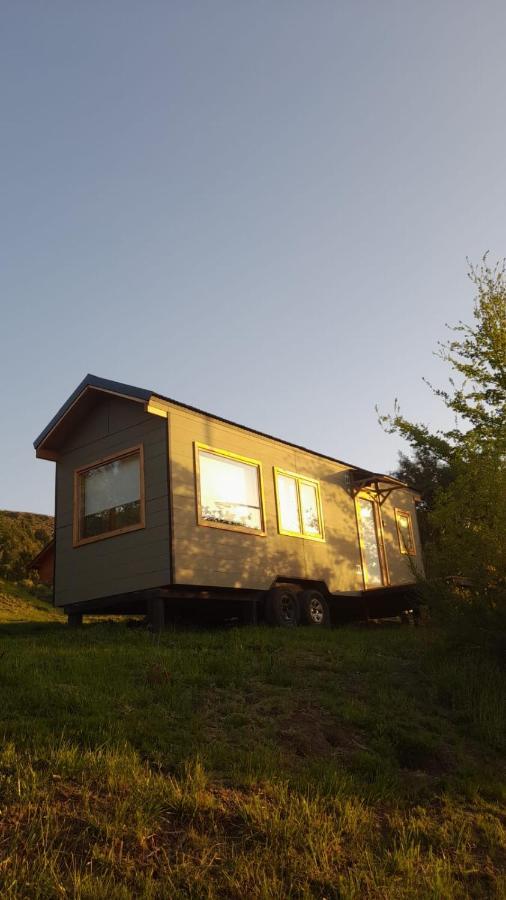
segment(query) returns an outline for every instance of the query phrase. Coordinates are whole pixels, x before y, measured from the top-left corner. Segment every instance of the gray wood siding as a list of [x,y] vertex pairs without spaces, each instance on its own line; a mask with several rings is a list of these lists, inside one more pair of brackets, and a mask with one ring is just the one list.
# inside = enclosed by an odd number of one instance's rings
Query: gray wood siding
[[[168,404],[168,419],[146,413],[143,404],[105,394],[68,437],[56,467],[57,488],[55,602],[59,606],[171,584],[265,590],[278,578],[297,578],[325,581],[330,591],[361,591],[363,584],[355,504],[348,482],[347,466],[195,412]],[[143,444],[146,528],[73,547],[73,487],[75,469],[139,444]],[[260,461],[264,493],[265,536],[197,525],[194,456],[194,441]],[[390,584],[395,585],[414,581],[413,565],[423,573],[421,547],[412,492],[395,489],[380,508]],[[274,478],[275,466],[319,481],[326,541],[312,541],[279,533]],[[411,558],[400,553],[395,514],[396,507],[411,512],[417,555]],[[170,455],[170,490],[169,498],[168,451]],[[171,533],[174,570],[171,574]]]
[[[170,583],[170,548],[167,447],[167,420],[146,413],[142,404],[112,396],[105,396],[72,432],[61,452],[61,457],[56,466],[57,485],[55,603],[60,606],[137,590],[157,587]],[[73,548],[73,489],[75,469],[141,443],[144,449],[144,468],[146,528],[103,539]]]
[[[300,578],[325,581],[331,592],[363,590],[363,581],[355,502],[347,483],[347,471],[345,466],[272,439],[251,433],[202,414],[168,404],[173,541],[174,581],[179,584],[238,588],[267,589],[276,578]],[[220,449],[258,460],[262,466],[266,536],[198,526],[196,515],[195,475],[193,446],[195,441]],[[319,481],[326,541],[318,542],[279,533],[273,467],[279,467]],[[394,490],[381,508],[386,556],[391,585],[414,582],[412,563],[423,573],[422,555],[413,496],[409,490]],[[395,514],[395,507],[411,511],[417,557],[409,557],[400,553]]]
[[[265,437],[253,434],[201,414],[170,406],[169,419],[173,530],[174,581],[180,584],[261,589],[267,589],[276,578],[305,578],[325,581],[331,591],[361,590],[363,586],[354,501],[347,486],[345,466]],[[262,467],[265,504],[266,536],[197,526],[193,445],[195,441],[258,460]],[[325,543],[279,534],[273,468],[274,466],[319,480],[325,531]]]
[[[423,577],[424,571],[421,545],[418,527],[416,509],[413,495],[409,490],[393,490],[381,508],[381,512],[387,565],[391,584],[395,585],[413,582],[417,576]],[[416,549],[416,555],[409,555],[401,553],[395,514],[395,509],[399,509],[410,513]]]

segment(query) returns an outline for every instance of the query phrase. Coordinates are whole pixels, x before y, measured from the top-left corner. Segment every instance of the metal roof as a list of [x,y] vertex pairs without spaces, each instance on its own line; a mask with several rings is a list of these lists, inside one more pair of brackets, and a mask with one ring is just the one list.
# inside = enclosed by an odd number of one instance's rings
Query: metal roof
[[[359,477],[367,476],[388,481],[396,480],[391,476],[379,474],[328,455],[308,448],[208,412],[165,396],[155,391],[151,391],[123,383],[110,380],[88,373],[44,429],[34,441],[34,448],[38,449],[83,393],[89,388],[119,395],[130,399],[147,403],[152,398],[156,398],[184,409],[204,415],[229,425],[283,444],[339,464],[356,471]],[[398,481],[399,487],[404,483]]]
[[35,440],[34,443],[35,450],[39,447],[54,428],[58,424],[82,393],[89,387],[123,395],[136,400],[140,400],[147,402],[154,392],[147,391],[137,387],[102,378],[88,373]]

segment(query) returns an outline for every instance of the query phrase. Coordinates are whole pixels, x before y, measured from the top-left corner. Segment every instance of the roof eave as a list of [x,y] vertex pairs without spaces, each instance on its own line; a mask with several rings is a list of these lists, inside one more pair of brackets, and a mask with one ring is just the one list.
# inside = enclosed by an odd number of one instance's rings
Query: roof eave
[[269,434],[240,424],[160,394],[133,386],[88,374],[81,382],[36,439],[34,445],[37,457],[57,462],[60,456],[56,447],[49,444],[50,439],[61,425],[66,417],[87,392],[92,390],[143,403],[146,409],[155,401],[160,401],[156,406],[171,405],[188,410],[265,438],[276,441],[310,454],[330,461],[355,472],[355,484],[359,478],[396,483],[398,487],[411,490],[408,486],[391,476],[375,473],[361,467]]
[[37,457],[56,461],[59,457],[55,448],[48,445],[50,438],[61,425],[69,413],[88,391],[92,390],[113,395],[138,402],[147,403],[152,392],[122,383],[111,381],[88,373],[35,440],[34,445]]

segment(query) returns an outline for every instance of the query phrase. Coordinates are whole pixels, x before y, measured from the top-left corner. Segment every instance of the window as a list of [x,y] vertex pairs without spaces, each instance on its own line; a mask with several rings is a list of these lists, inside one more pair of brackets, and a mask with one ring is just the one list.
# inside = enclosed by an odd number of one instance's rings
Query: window
[[115,456],[102,459],[91,465],[78,469],[75,473],[74,545],[81,544],[144,527],[144,505],[143,458],[142,447],[135,447]]
[[197,491],[198,524],[259,534],[264,534],[261,469],[259,462],[225,451],[219,450],[195,443]]
[[324,540],[323,524],[319,486],[317,481],[275,468],[274,470],[277,504],[279,533],[317,540]]
[[407,555],[416,555],[416,549],[413,532],[411,514],[408,512],[396,509],[395,514],[400,547],[401,553]]

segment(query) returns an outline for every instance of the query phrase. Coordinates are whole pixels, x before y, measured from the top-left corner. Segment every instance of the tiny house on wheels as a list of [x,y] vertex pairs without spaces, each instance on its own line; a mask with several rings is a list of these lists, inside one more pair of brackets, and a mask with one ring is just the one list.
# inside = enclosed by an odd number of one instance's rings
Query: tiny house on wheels
[[232,422],[144,389],[87,375],[33,444],[38,457],[56,462],[54,603],[68,614],[70,624],[79,625],[83,614],[147,613],[154,628],[161,628],[169,605],[191,601],[206,604],[229,604],[243,621],[255,621],[258,615],[272,624],[326,626],[333,618],[395,615],[416,605],[415,580],[423,572],[414,492],[397,479],[358,467]]

